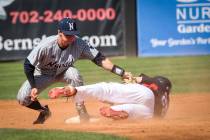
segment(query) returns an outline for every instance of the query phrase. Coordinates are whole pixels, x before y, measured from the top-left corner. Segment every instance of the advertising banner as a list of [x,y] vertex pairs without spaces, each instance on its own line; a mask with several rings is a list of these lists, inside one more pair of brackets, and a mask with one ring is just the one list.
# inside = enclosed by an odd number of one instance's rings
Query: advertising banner
[[96,48],[106,55],[110,56],[117,55],[124,55],[125,48],[124,39],[124,32],[123,7],[123,1],[109,0],[99,0],[84,1],[72,0],[1,0],[0,5],[0,60],[9,60],[24,59],[33,48],[36,47],[40,40],[44,39],[49,36],[57,34],[57,25],[58,21],[64,17],[68,17],[72,18],[76,20],[78,28],[81,34],[80,35],[84,40],[88,40],[92,46]]
[[210,54],[210,0],[137,0],[137,7],[138,45],[138,56],[165,56],[188,55],[203,55]]

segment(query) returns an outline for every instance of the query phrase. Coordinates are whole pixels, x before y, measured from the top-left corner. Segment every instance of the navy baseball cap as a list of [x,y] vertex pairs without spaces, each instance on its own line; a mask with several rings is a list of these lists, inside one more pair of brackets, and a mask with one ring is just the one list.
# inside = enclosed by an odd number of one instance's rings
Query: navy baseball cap
[[76,23],[75,20],[68,18],[63,18],[63,19],[59,21],[58,25],[58,29],[63,33],[66,35],[78,35],[79,33],[79,32],[76,27]]

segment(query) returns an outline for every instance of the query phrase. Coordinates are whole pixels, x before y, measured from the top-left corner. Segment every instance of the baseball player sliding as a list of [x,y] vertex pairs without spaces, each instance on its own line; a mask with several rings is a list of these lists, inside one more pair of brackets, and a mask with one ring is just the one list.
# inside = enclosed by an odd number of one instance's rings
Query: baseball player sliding
[[[126,79],[131,77],[131,73],[127,72],[122,68],[114,64],[107,58],[104,55],[77,36],[79,32],[76,27],[75,21],[69,18],[64,18],[59,22],[58,27],[58,34],[51,36],[40,42],[40,44],[32,50],[28,57],[25,60],[24,65],[24,69],[26,76],[28,80],[22,85],[18,93],[17,98],[20,104],[31,109],[39,111],[40,113],[38,117],[34,122],[34,124],[40,124],[44,123],[47,118],[51,115],[51,113],[47,105],[41,105],[37,98],[38,94],[47,87],[55,82],[63,82],[70,85],[77,87],[83,85],[83,81],[81,76],[79,72],[73,65],[78,59],[82,57],[90,60],[97,65],[122,77]],[[75,99],[76,107],[81,120],[88,120],[89,116],[86,110],[83,100],[78,97]]]
[[61,87],[54,88],[49,91],[49,97],[53,99],[57,98],[60,96],[74,96],[74,98],[78,98],[84,100],[88,97],[93,97],[103,102],[107,102],[113,105],[109,107],[103,107],[100,109],[100,113],[102,116],[111,118],[116,120],[120,119],[133,118],[138,118],[145,119],[155,117],[153,116],[160,117],[164,117],[168,109],[169,105],[169,96],[172,85],[169,79],[165,77],[161,76],[150,77],[146,75],[142,74],[138,77],[135,77],[135,81],[131,83],[118,83],[112,82],[108,83],[104,82],[99,83],[90,85],[75,87],[71,86]]

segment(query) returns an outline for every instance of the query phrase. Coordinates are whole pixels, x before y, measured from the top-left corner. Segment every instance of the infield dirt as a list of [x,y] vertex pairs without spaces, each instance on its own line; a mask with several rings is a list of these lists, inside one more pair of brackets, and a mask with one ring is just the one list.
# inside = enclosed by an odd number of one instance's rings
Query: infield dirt
[[128,137],[129,139],[140,140],[199,140],[205,140],[210,139],[210,94],[202,93],[193,93],[189,94],[177,94],[171,96],[171,101],[169,110],[167,116],[162,120],[155,119],[147,120],[135,120],[113,121],[106,118],[101,117],[98,112],[99,108],[106,105],[95,100],[91,99],[86,101],[86,106],[89,113],[92,116],[100,119],[100,121],[95,123],[71,124],[65,124],[64,120],[77,115],[73,102],[70,100],[66,103],[66,99],[46,100],[40,99],[41,103],[48,104],[52,112],[52,116],[47,120],[45,124],[39,125],[33,125],[32,122],[37,118],[38,112],[33,111],[19,105],[17,101],[11,100],[0,100],[0,128],[13,128],[36,129],[56,129],[70,131],[79,131],[88,132],[107,133],[122,136]]

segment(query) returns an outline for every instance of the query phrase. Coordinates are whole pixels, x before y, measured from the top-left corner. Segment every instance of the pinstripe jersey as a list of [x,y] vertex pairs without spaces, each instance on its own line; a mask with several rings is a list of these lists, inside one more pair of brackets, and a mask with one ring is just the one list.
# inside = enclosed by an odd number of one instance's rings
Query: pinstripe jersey
[[93,60],[97,55],[100,52],[94,48],[87,43],[87,42],[76,36],[76,40],[65,49],[61,49],[58,45],[57,38],[58,40],[58,35],[53,35],[55,36],[51,36],[40,42],[38,46],[33,49],[27,58],[34,67],[35,65],[35,70],[34,75],[40,75],[44,74],[46,75],[55,76],[61,73],[66,70],[74,64],[76,60],[78,60],[81,56],[87,59]]

